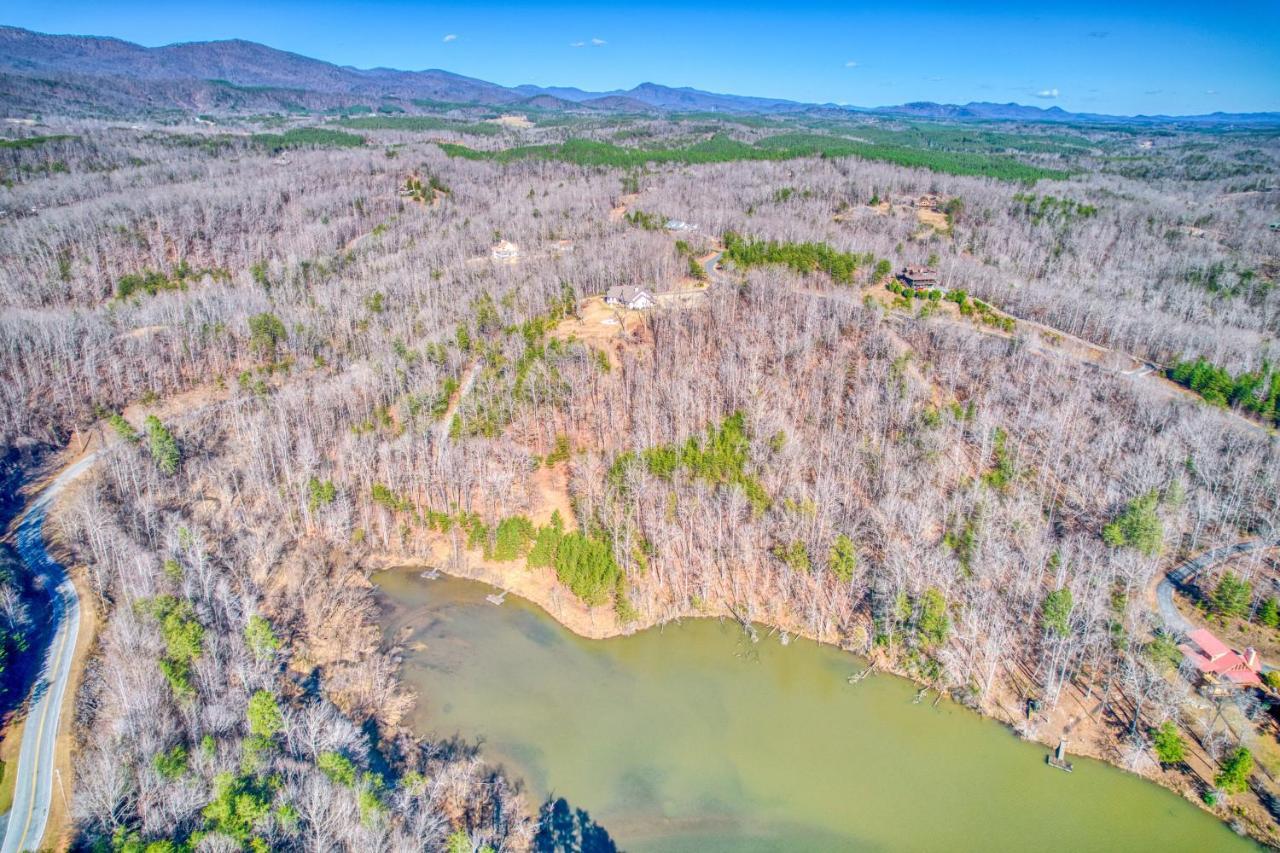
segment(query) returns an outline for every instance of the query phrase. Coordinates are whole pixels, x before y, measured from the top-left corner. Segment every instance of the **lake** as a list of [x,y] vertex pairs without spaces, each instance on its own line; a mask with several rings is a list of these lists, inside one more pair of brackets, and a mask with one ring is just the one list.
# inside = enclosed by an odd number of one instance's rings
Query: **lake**
[[1071,775],[1045,766],[1046,748],[1021,741],[1002,726],[951,702],[912,704],[917,688],[906,680],[880,673],[851,686],[846,679],[864,665],[853,655],[801,639],[784,645],[765,629],[754,644],[736,623],[697,619],[616,639],[593,641],[574,636],[535,606],[509,595],[501,607],[484,601],[491,587],[457,579],[424,580],[414,571],[395,570],[375,576],[386,611],[385,633],[406,643],[403,678],[420,696],[411,723],[421,735],[482,741],[482,755],[523,781],[534,806],[553,794],[586,811],[627,851],[902,850],[1220,851],[1260,849],[1177,795],[1099,762],[1077,758]]

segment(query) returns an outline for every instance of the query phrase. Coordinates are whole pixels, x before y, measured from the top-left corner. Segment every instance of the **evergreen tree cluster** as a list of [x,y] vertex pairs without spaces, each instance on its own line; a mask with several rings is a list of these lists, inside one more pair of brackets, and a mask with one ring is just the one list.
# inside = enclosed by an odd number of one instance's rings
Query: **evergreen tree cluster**
[[1202,358],[1191,361],[1179,361],[1166,371],[1168,378],[1198,393],[1206,400],[1215,405],[1237,407],[1273,423],[1280,424],[1280,371],[1276,371],[1269,362],[1264,362],[1260,370],[1234,375]]
[[806,242],[800,243],[752,240],[744,238],[734,232],[726,232],[723,240],[725,247],[724,257],[742,269],[767,265],[783,265],[799,273],[826,272],[837,284],[852,285],[859,266],[871,266],[875,264],[875,256],[870,253],[864,254],[840,252],[823,243]]

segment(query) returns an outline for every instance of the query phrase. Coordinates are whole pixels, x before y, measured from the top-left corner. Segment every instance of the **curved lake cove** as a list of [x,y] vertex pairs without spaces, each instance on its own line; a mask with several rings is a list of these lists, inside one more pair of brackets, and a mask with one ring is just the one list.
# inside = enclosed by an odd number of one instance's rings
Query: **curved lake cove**
[[784,645],[764,631],[754,644],[736,624],[700,619],[604,641],[582,640],[528,602],[509,596],[501,607],[486,602],[489,586],[448,578],[422,580],[415,571],[393,570],[376,577],[387,611],[386,632],[406,645],[403,677],[420,695],[412,722],[419,733],[482,741],[482,756],[523,780],[534,804],[552,794],[589,813],[627,851],[902,850],[1220,851],[1260,849],[1171,792],[1095,761],[1076,759],[1072,775],[1045,766],[1046,748],[1021,741],[1003,727],[950,702],[912,704],[917,688],[903,679],[879,674],[852,686],[846,681],[863,663],[847,653],[801,639]]

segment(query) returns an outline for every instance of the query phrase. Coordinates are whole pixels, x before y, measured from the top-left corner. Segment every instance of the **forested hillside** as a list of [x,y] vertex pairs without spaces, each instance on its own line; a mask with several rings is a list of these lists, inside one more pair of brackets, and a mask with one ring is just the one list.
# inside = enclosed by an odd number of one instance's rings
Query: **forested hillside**
[[[373,568],[409,562],[551,590],[574,626],[609,634],[699,614],[766,622],[868,654],[989,714],[1013,695],[1011,673],[1026,674],[1051,705],[1071,683],[1113,707],[1103,726],[1110,761],[1139,767],[1151,728],[1176,717],[1180,697],[1164,677],[1147,589],[1178,556],[1274,531],[1280,521],[1275,336],[1280,324],[1275,216],[1280,151],[1272,134],[1176,134],[1138,150],[1129,132],[1002,128],[999,134],[895,123],[785,128],[704,116],[600,120],[536,114],[498,124],[456,110],[428,121],[381,118],[139,125],[73,120],[7,126],[0,158],[0,442],[10,455],[71,456],[87,442],[99,459],[56,516],[58,530],[103,618],[76,701],[73,833],[81,843],[139,851],[152,842],[219,848],[524,850],[534,844],[536,807],[467,743],[421,741],[401,725],[409,705],[367,581]],[[596,296],[630,284],[655,296],[651,311],[606,308]],[[942,283],[934,295],[898,285],[890,274],[907,266],[933,267]]]

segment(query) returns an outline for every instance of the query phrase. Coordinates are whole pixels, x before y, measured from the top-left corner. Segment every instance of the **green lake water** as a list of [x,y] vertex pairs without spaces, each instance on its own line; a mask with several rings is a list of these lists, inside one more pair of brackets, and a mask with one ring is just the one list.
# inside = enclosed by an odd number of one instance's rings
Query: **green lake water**
[[852,686],[845,680],[863,664],[848,653],[799,639],[785,646],[766,632],[753,644],[736,624],[696,619],[616,640],[592,641],[574,636],[535,606],[510,596],[500,608],[485,602],[488,586],[451,579],[423,580],[415,572],[391,571],[376,577],[386,609],[386,633],[392,638],[408,627],[403,677],[420,695],[412,721],[419,734],[482,741],[482,756],[523,780],[533,805],[553,794],[586,811],[627,851],[1197,851],[1258,850],[1213,818],[1170,792],[1098,762],[1076,758],[1074,774],[1046,767],[1045,748],[1020,741],[1004,727],[949,702],[912,704],[917,689],[906,680],[878,674]]

